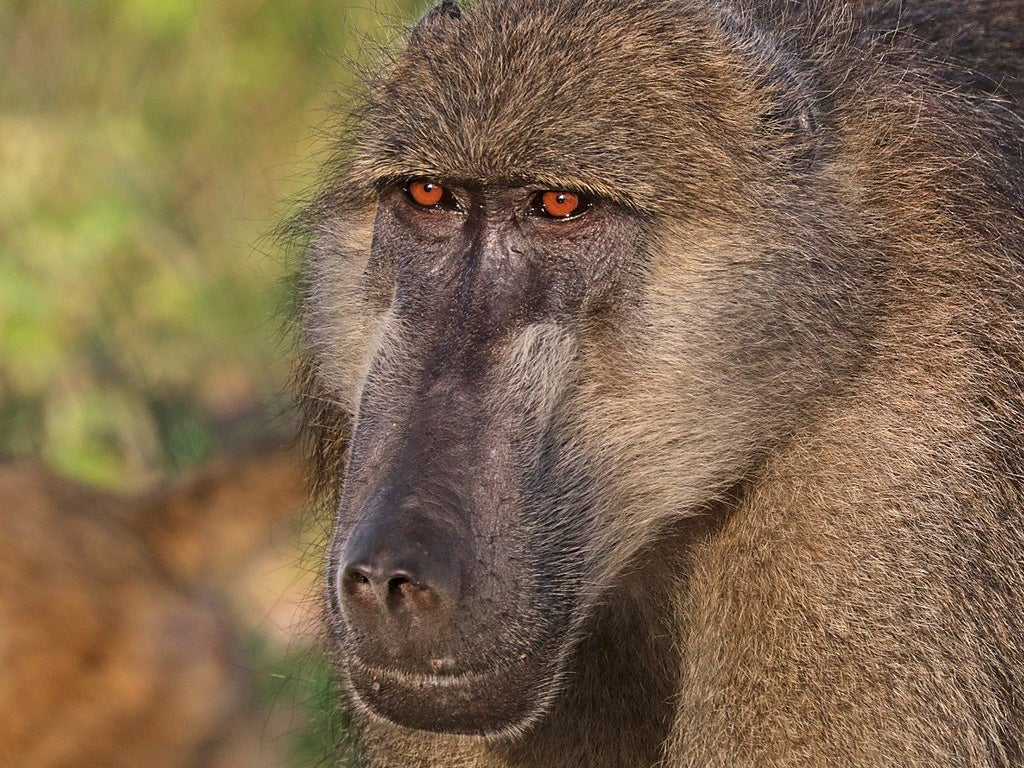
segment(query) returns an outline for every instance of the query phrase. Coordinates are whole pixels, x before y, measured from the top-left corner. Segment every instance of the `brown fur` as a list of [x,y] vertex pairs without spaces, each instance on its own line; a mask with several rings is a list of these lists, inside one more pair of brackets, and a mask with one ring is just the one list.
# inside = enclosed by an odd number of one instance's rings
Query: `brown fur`
[[486,0],[459,13],[434,12],[416,28],[410,44],[370,85],[338,176],[306,218],[311,245],[304,294],[300,390],[321,494],[335,505],[345,462],[344,438],[375,359],[402,355],[413,334],[388,316],[392,295],[367,279],[376,191],[390,180],[415,175],[472,180],[485,187],[513,179],[588,192],[645,217],[644,258],[620,275],[604,303],[572,331],[572,349],[536,325],[508,352],[506,390],[560,425],[569,444],[559,461],[592,479],[589,585],[562,651],[559,685],[535,723],[491,738],[425,733],[362,717],[366,765],[495,768],[689,766],[1015,766],[1024,764],[1024,216],[1023,14],[1018,2],[797,3]]

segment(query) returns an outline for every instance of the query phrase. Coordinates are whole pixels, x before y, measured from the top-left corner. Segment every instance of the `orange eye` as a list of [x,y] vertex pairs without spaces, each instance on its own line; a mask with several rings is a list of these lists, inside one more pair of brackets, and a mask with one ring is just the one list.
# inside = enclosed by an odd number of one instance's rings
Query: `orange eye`
[[443,187],[433,182],[425,180],[415,180],[410,183],[408,187],[408,193],[410,198],[417,204],[424,207],[432,207],[437,205],[444,198],[445,192]]
[[584,207],[579,196],[571,192],[563,191],[546,191],[541,194],[540,206],[544,214],[553,218],[568,218],[583,211]]

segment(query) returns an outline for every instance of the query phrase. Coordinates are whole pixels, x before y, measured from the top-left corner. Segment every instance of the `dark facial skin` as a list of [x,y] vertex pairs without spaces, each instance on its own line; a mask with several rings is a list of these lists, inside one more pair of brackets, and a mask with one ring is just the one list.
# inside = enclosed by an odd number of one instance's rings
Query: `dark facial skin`
[[[564,219],[545,215],[541,201],[545,188],[538,185],[488,187],[452,182],[444,184],[445,196],[440,204],[430,208],[417,205],[401,183],[386,186],[380,196],[373,242],[373,260],[385,273],[394,270],[397,309],[420,321],[430,310],[415,303],[436,297],[438,278],[459,282],[456,299],[462,299],[455,322],[473,333],[497,336],[536,321],[568,322],[607,293],[615,277],[610,268],[617,242],[638,233],[623,226],[629,219],[619,207],[581,195],[578,212]],[[604,290],[595,290],[595,284],[603,284]]]
[[565,219],[545,214],[542,184],[488,185],[442,178],[443,198],[432,206],[416,202],[408,180],[381,186],[364,289],[383,318],[380,342],[368,361],[331,557],[332,604],[355,703],[375,715],[412,728],[459,733],[498,733],[519,727],[539,713],[568,651],[565,640],[583,610],[579,596],[588,576],[585,546],[592,525],[585,498],[593,483],[578,463],[563,460],[572,447],[559,444],[555,424],[570,419],[576,344],[586,328],[607,319],[608,299],[629,289],[627,279],[640,259],[640,217],[620,206],[579,193],[580,205]]

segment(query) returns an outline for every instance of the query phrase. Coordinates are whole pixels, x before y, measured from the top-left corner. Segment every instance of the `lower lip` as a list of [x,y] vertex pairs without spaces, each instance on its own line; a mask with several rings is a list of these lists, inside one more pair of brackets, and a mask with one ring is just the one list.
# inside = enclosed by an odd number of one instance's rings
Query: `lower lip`
[[414,676],[368,668],[356,662],[349,668],[350,690],[357,703],[373,715],[398,725],[419,730],[466,735],[489,735],[521,727],[530,718],[542,696],[537,693],[536,671],[526,664],[487,673],[473,673],[462,675]]

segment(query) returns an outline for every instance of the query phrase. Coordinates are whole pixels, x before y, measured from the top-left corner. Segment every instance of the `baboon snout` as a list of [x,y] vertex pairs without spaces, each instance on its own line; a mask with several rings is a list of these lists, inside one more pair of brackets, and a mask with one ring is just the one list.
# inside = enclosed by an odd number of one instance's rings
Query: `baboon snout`
[[412,669],[424,666],[444,641],[444,633],[460,607],[464,566],[459,538],[425,515],[408,508],[409,504],[395,504],[386,497],[372,503],[345,543],[340,556],[335,587],[347,622],[362,640],[362,654],[367,661],[385,664],[399,663]]

